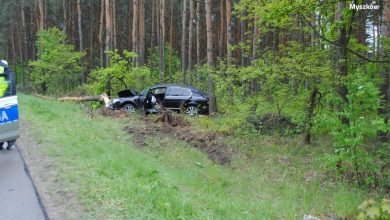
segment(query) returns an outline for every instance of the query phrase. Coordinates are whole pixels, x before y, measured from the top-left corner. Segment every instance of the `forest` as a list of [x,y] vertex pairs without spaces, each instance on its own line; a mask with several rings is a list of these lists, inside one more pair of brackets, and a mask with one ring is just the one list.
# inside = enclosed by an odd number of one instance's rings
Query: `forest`
[[121,90],[129,88],[139,91],[158,83],[176,83],[195,86],[209,94],[209,119],[199,119],[197,123],[222,134],[245,133],[252,135],[273,135],[298,137],[304,146],[329,148],[331,153],[326,155],[326,166],[328,171],[359,187],[389,193],[390,185],[389,105],[390,99],[390,0],[195,0],[17,0],[13,1],[1,0],[0,43],[0,55],[7,60],[17,76],[19,92],[57,97],[66,96],[98,95],[104,92],[113,97]]

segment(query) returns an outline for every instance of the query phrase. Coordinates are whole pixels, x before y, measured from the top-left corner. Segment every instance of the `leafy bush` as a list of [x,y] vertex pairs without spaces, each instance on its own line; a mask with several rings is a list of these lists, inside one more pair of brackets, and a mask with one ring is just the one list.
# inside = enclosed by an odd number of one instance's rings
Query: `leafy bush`
[[382,202],[379,204],[374,201],[375,200],[370,199],[366,201],[365,201],[358,207],[360,211],[359,216],[358,214],[357,220],[385,220],[390,219],[390,200],[388,199],[382,199]]
[[[368,140],[375,139],[378,132],[388,130],[388,126],[384,123],[384,119],[377,113],[379,108],[381,108],[381,100],[379,94],[379,90],[374,81],[369,75],[361,71],[357,71],[355,75],[350,78],[347,84],[349,93],[348,98],[348,103],[344,103],[342,111],[338,111],[337,116],[347,118],[349,123],[343,123],[338,119],[329,115],[327,126],[332,129],[331,134],[334,140],[335,154],[331,156],[330,160],[333,167],[338,169],[340,173],[353,173],[359,185],[365,185],[370,186],[374,185],[378,182],[377,173],[380,169],[377,155],[377,151],[383,149],[382,146],[369,147]],[[339,96],[334,95],[333,100],[336,105],[341,101]]]
[[51,28],[47,30],[39,30],[37,44],[38,52],[38,59],[35,61],[30,61],[29,65],[31,68],[31,79],[35,90],[44,93],[54,94],[58,95],[70,91],[79,85],[80,85],[82,76],[82,69],[80,63],[80,59],[86,54],[74,51],[74,46],[72,45],[65,44],[66,40],[65,34],[57,28]]

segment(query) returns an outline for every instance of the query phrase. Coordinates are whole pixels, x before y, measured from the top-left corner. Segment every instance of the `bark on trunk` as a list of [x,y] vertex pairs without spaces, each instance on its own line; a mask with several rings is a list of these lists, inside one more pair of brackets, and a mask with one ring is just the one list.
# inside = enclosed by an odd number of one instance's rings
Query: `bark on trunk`
[[[79,43],[79,51],[82,53],[84,51],[83,44],[83,37],[82,20],[82,14],[81,5],[80,1],[82,0],[77,0],[77,4],[78,20],[78,25]],[[85,83],[86,81],[86,76],[84,72],[84,69],[83,60],[84,59],[80,58],[80,62],[82,69],[81,75],[82,77],[82,83]]]
[[182,24],[181,43],[181,69],[183,76],[183,82],[185,82],[186,61],[186,28],[187,6],[187,0],[183,0],[182,17]]
[[197,66],[201,65],[200,64],[200,24],[201,26],[200,19],[200,12],[201,6],[200,8],[200,3],[198,0],[196,3],[196,58]]
[[318,88],[315,84],[312,90],[311,95],[309,100],[309,104],[307,109],[306,124],[305,132],[304,137],[304,143],[308,145],[311,144],[311,131],[313,124],[313,120],[315,107],[317,103]]
[[[339,46],[337,56],[337,67],[338,73],[341,79],[340,82],[344,82],[346,80],[344,79],[348,74],[348,70],[347,51],[345,47],[348,43],[347,34],[347,30],[346,25],[343,25],[339,28],[338,33],[339,31],[338,42]],[[348,90],[347,86],[343,83],[341,83],[338,87],[337,91],[339,95],[343,100],[344,104],[348,103]],[[346,6],[346,1],[343,1],[338,3],[338,8],[336,16],[336,21],[338,21],[343,20],[342,13]],[[341,117],[341,119],[342,123],[346,124],[350,123],[349,122],[348,118],[344,117]],[[342,106],[339,106],[339,111],[342,111]]]
[[[112,46],[111,44],[112,40],[111,38],[112,30],[112,24],[111,7],[110,0],[106,0],[105,3],[105,9],[106,27],[106,37],[105,41],[106,51],[107,51],[111,50]],[[107,54],[106,56],[106,66],[109,66],[110,64],[110,58]]]
[[174,29],[173,22],[173,9],[174,11],[173,4],[173,0],[171,0],[170,3],[170,39],[169,58],[169,67],[168,65],[169,71],[168,69],[169,75],[169,79],[171,83],[172,81],[172,60],[173,42],[173,27]]
[[[138,48],[139,50],[138,43],[138,7],[138,1],[140,0],[133,0],[133,19],[132,34],[133,46],[132,44],[133,52],[134,52],[138,54],[139,53]],[[137,65],[138,65],[137,59],[136,57],[133,61],[134,64]]]
[[[214,68],[213,51],[213,42],[212,35],[213,37],[212,28],[212,14],[211,16],[212,11],[211,10],[212,0],[205,0],[206,21],[207,42],[207,61],[208,65],[211,70]],[[216,98],[215,93],[215,83],[213,79],[212,78],[211,71],[209,71],[208,78],[208,86],[209,106],[209,113],[210,115],[214,114],[217,110]]]
[[145,61],[145,0],[139,0],[140,5],[139,10],[139,65],[144,65]]
[[39,11],[39,29],[45,29],[46,27],[46,15],[45,0],[40,0],[38,1]]
[[100,65],[102,68],[104,65],[104,46],[103,35],[105,23],[104,15],[105,9],[105,0],[101,0],[100,17],[99,24],[100,22],[99,29],[99,33],[98,37],[99,45]]
[[[192,70],[192,58],[193,40],[193,30],[194,16],[194,0],[190,0],[190,11],[189,28],[188,46],[188,69],[189,71]],[[186,83],[185,81],[184,83]]]
[[164,82],[165,80],[165,0],[160,0],[160,14],[159,35],[159,39],[160,37],[159,44],[159,55],[160,53],[159,60],[159,76],[160,82]]
[[[224,11],[224,0],[220,0],[220,15],[219,34],[219,39],[218,43],[219,51],[219,57],[222,58],[224,54],[224,46],[225,40],[224,42],[225,30],[225,25],[224,16],[225,18]],[[228,4],[227,1],[226,4]],[[227,21],[226,22],[227,24]]]

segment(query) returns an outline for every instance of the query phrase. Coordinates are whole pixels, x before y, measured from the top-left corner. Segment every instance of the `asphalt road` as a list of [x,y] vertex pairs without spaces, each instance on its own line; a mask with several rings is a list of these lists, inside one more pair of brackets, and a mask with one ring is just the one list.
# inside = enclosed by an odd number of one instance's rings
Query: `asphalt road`
[[46,219],[40,205],[31,180],[26,172],[24,163],[19,153],[18,149],[14,147],[12,150],[0,150],[0,220],[44,220]]

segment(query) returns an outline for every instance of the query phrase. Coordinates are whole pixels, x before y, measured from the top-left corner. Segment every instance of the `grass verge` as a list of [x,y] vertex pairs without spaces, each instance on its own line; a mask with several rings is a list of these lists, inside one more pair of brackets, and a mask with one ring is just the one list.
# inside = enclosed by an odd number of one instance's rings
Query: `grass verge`
[[131,137],[123,131],[124,125],[137,126],[138,120],[134,119],[117,120],[99,117],[89,120],[79,105],[39,99],[31,96],[19,95],[21,118],[32,126],[31,132],[39,143],[45,147],[43,153],[55,159],[58,171],[67,183],[77,186],[80,201],[84,204],[88,212],[86,218],[147,219],[302,219],[303,214],[326,216],[350,217],[356,214],[358,205],[368,197],[367,192],[344,184],[326,180],[323,174],[321,160],[325,151],[320,149],[298,148],[293,139],[276,142],[269,137],[230,137],[229,142],[243,148],[249,143],[256,148],[251,148],[251,159],[240,153],[235,154],[230,167],[213,164],[205,154],[190,147],[183,142],[167,138],[148,137],[146,141],[148,147],[140,149],[134,146]]

